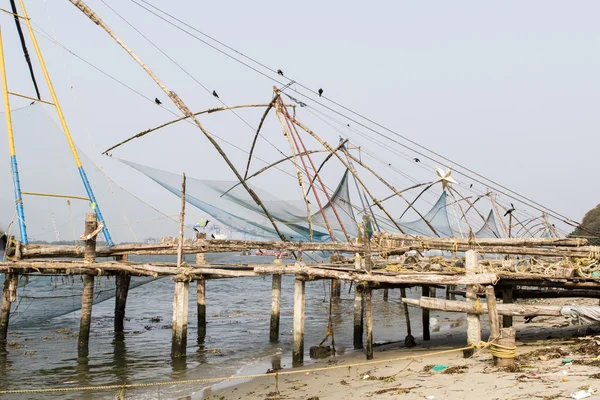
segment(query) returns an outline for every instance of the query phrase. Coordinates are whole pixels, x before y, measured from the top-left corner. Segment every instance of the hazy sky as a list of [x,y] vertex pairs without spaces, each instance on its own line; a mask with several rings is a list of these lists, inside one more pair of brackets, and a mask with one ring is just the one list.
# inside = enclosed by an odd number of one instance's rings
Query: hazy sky
[[[167,1],[147,0],[191,25],[313,89],[324,88],[324,95],[522,194],[576,220],[600,201],[600,189],[596,182],[600,88],[600,28],[597,22],[600,5],[592,1],[512,1],[394,2],[322,1],[284,2],[264,1],[242,2]],[[166,110],[159,107],[118,84],[40,36],[38,38],[77,144],[94,160],[103,162],[110,177],[174,215],[178,202],[142,176],[99,154],[102,150],[142,130],[172,119],[178,111],[161,91],[123,50],[66,0],[26,1],[32,21],[74,52],[147,97],[162,99]],[[226,104],[269,103],[273,82],[161,21],[129,0],[104,0],[205,86],[208,92],[139,35],[100,0],[87,2],[194,111],[221,105],[208,93],[215,89]],[[423,159],[420,166],[409,160],[419,156],[313,103],[314,93],[304,100],[311,109],[298,109],[298,118],[312,125],[329,143],[336,143],[340,134],[365,148],[364,159],[374,165],[399,188],[434,179],[434,162]],[[127,144],[112,154],[117,157],[204,179],[235,179],[199,131],[184,123]],[[3,14],[0,20],[4,37],[11,90],[33,94],[11,17]],[[201,121],[214,133],[247,150],[253,136],[252,130],[231,113],[201,117]],[[296,180],[276,173],[255,182],[283,198],[298,198]],[[265,127],[264,136],[282,151],[290,152],[273,115]],[[257,155],[271,162],[281,157],[266,141],[260,140]],[[247,155],[223,143],[239,168],[244,169]],[[256,128],[261,112],[257,110],[239,112],[246,121]],[[333,165],[323,173],[334,186],[342,170]],[[473,181],[455,174],[466,195]],[[486,191],[484,186],[474,183],[475,194]],[[29,103],[12,99],[13,109]],[[403,209],[402,202],[390,206],[394,211]],[[342,129],[347,122],[359,131]],[[387,195],[381,186],[376,188],[380,197]],[[257,161],[254,170],[265,165]],[[512,200],[498,196],[506,204]]]

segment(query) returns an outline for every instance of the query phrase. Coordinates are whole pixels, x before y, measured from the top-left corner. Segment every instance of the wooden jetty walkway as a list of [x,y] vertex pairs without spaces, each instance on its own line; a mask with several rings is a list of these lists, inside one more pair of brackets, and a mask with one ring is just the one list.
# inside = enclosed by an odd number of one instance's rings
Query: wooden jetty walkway
[[[189,282],[196,282],[199,340],[206,336],[206,280],[272,275],[272,309],[269,340],[275,342],[279,337],[281,278],[284,274],[294,275],[293,365],[302,365],[304,354],[305,283],[312,280],[333,279],[353,282],[355,290],[354,348],[363,348],[363,336],[366,331],[366,358],[373,358],[373,334],[372,291],[421,286],[423,297],[419,300],[402,298],[405,303],[423,308],[423,339],[429,339],[429,308],[468,313],[468,343],[475,344],[481,341],[480,315],[489,313],[493,321],[502,315],[504,328],[510,327],[514,315],[561,315],[557,307],[522,306],[510,305],[515,297],[555,297],[569,295],[583,297],[600,297],[600,275],[589,271],[581,260],[596,260],[600,250],[581,239],[436,239],[395,234],[375,233],[370,239],[366,234],[349,243],[235,240],[210,240],[198,232],[196,239],[165,238],[158,244],[126,244],[109,247],[96,247],[96,235],[101,231],[94,213],[88,213],[85,221],[84,246],[27,245],[11,240],[7,249],[7,261],[0,263],[0,272],[5,274],[0,320],[0,343],[6,343],[9,324],[11,303],[15,301],[19,276],[29,275],[82,275],[83,287],[78,348],[80,356],[87,356],[91,321],[94,278],[98,276],[116,276],[115,317],[114,332],[123,332],[129,285],[132,276],[171,277],[174,281],[174,293],[172,335],[172,357],[186,355]],[[296,261],[290,264],[207,264],[205,254],[219,252],[245,252],[256,248],[292,252],[297,256]],[[178,263],[132,262],[127,258],[131,255],[178,255]],[[310,251],[330,251],[333,255],[329,263],[310,263],[303,261],[302,253]],[[466,297],[466,302],[429,298],[431,287],[446,287],[448,299],[459,293]],[[453,259],[419,255],[430,250],[444,250],[454,255]],[[190,265],[182,261],[184,254],[196,254],[196,262]],[[479,305],[478,297],[484,293],[488,285],[488,305]],[[482,257],[490,254],[511,255],[500,260],[493,260]],[[456,252],[466,252],[465,260],[456,258]],[[490,306],[489,301],[501,298],[503,303]],[[456,292],[456,285],[465,285],[466,291]],[[536,257],[517,260],[515,255]]]

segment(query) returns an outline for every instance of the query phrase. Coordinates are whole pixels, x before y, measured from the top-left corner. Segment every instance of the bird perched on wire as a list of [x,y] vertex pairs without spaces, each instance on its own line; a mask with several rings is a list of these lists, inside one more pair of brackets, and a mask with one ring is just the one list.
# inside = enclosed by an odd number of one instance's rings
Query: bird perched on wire
[[156,97],[154,101],[157,105],[161,105],[163,103],[157,98]]
[[473,186],[473,184],[469,184],[471,185],[468,187],[472,188]]
[[319,97],[321,97],[323,93],[323,89],[321,87],[318,91]]
[[515,210],[515,208],[511,202],[511,208],[509,210],[508,209],[504,215],[505,217],[510,214],[512,214]]
[[418,163],[420,162],[420,159],[418,158],[414,158],[414,161]]
[[212,95],[217,98],[219,98],[219,97],[216,91],[214,90],[213,89]]
[[278,69],[277,72],[278,75],[284,76],[284,74],[282,70],[280,69]]
[[215,235],[213,234],[211,234],[211,238],[214,239],[215,239]]

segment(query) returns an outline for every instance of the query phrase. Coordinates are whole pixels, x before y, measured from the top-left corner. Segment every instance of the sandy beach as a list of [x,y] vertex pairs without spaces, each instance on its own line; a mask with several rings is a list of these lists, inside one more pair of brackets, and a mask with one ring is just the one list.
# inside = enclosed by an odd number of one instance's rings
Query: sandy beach
[[[600,390],[599,369],[600,342],[593,336],[600,333],[598,327],[570,325],[563,317],[538,317],[528,324],[520,317],[514,317],[517,330],[517,357],[515,367],[509,371],[495,367],[488,349],[479,350],[470,358],[464,359],[461,351],[433,354],[444,351],[462,348],[466,345],[466,333],[432,334],[432,340],[424,342],[417,337],[417,347],[407,349],[395,344],[376,347],[373,364],[367,364],[363,353],[359,351],[350,351],[341,356],[318,361],[302,368],[292,369],[287,365],[283,365],[277,380],[274,374],[237,384],[233,381],[230,386],[218,391],[205,391],[205,399],[313,399],[429,399],[552,399],[569,398],[575,392],[591,389],[589,398],[598,398],[595,390]],[[558,299],[537,301],[543,304],[595,304],[597,300],[583,299]],[[324,370],[320,368],[335,366],[339,368]],[[488,332],[483,332],[483,338],[487,340]],[[287,375],[283,374],[291,371],[299,372]],[[434,371],[446,367],[441,372]]]

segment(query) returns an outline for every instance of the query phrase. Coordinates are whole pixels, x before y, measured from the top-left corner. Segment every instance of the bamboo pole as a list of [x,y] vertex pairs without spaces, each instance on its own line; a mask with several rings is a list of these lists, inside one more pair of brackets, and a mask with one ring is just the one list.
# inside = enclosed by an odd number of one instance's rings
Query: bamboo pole
[[293,368],[303,364],[304,356],[304,331],[305,309],[305,281],[302,276],[298,276],[295,278],[294,301],[293,326],[293,338],[292,361]]
[[244,176],[244,180],[247,180],[249,170],[253,153],[260,131],[267,116],[272,107],[274,106],[276,99],[274,98],[267,106],[261,118],[255,134],[252,143],[250,150],[246,168]]
[[[275,100],[275,108],[276,114],[280,122],[284,136],[288,141],[292,155],[293,164],[294,164],[297,176],[299,186],[300,186],[307,212],[307,218],[310,240],[312,241],[313,236],[312,219],[312,215],[310,207],[310,202],[308,199],[308,194],[304,186],[304,177],[297,160],[296,152],[292,140],[292,132],[286,124],[286,121],[280,106],[280,102],[276,100],[280,97],[277,96]],[[335,239],[322,209],[320,208],[333,242]],[[304,165],[305,172],[308,176],[308,171],[305,164]],[[303,159],[300,160],[304,163]]]
[[283,242],[287,240],[284,235],[280,232],[273,218],[263,203],[255,192],[250,188],[226,154],[209,131],[208,132],[179,96],[174,92],[169,90],[166,86],[154,73],[100,18],[94,11],[81,0],[68,0],[81,11],[91,20],[103,29],[140,65],[186,117],[190,118],[206,137],[221,156],[255,202],[262,210],[271,223],[275,231]]
[[322,139],[306,126],[293,117],[292,122],[308,133],[324,147],[331,153],[335,155],[345,168],[349,170],[356,179],[364,189],[367,194],[371,199],[386,215],[394,225],[400,232],[404,232],[402,229],[387,210],[380,201],[377,200],[366,186],[359,176],[357,172],[353,166],[347,162],[326,142],[322,140]]
[[[190,117],[184,116],[167,122],[152,128],[147,129],[122,141],[102,152],[102,154],[106,154],[111,151],[125,144],[134,139],[142,137],[150,133],[163,128],[170,125],[184,120]],[[247,104],[243,105],[239,105],[226,107],[218,107],[205,110],[197,112],[192,115],[197,116],[204,114],[208,114],[221,111],[232,110],[244,108],[256,108],[269,107],[269,104]]]

